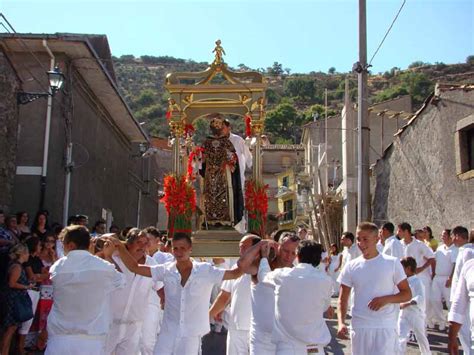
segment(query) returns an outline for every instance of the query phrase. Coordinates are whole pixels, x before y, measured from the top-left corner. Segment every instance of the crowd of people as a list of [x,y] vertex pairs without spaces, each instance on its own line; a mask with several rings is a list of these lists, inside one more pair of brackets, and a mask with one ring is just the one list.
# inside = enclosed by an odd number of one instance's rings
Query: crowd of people
[[332,337],[326,321],[335,315],[330,298],[337,297],[337,338],[351,340],[351,354],[405,354],[408,341],[416,341],[422,354],[431,354],[426,329],[437,327],[440,332],[448,329],[449,353],[458,354],[458,340],[465,354],[474,354],[472,331],[474,280],[474,233],[461,226],[443,230],[440,244],[429,227],[414,231],[409,223],[386,223],[380,228],[369,222],[359,224],[355,233],[347,232],[326,251],[302,227],[298,232],[280,231],[263,238],[254,234],[244,234],[239,245],[240,257],[234,259],[214,258],[203,260],[192,257],[192,239],[187,233],[175,233],[171,239],[153,227],[119,229],[112,225],[107,234],[105,221],[98,220],[89,233],[87,216],[72,216],[67,227],[48,225],[48,211],[40,211],[29,229],[27,214],[23,212],[5,218],[0,212],[0,255],[3,269],[1,333],[2,341],[1,354],[9,354],[11,346],[19,354],[25,353],[25,343],[48,354],[175,354],[200,354],[203,337],[210,332],[227,334],[226,351],[228,355],[303,354],[323,354]]

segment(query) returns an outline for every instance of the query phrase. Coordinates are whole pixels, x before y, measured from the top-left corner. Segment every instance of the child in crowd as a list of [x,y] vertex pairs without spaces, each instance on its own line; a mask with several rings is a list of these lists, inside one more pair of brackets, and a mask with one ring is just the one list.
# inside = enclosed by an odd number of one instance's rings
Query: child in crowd
[[398,323],[400,340],[400,353],[405,354],[410,332],[413,331],[417,339],[420,351],[422,355],[426,355],[431,354],[428,341],[425,332],[425,324],[426,320],[425,307],[425,290],[423,284],[415,274],[417,267],[416,260],[412,257],[406,257],[401,260],[401,263],[408,278],[408,282],[412,293],[412,299],[405,303],[400,303],[400,308],[401,310]]

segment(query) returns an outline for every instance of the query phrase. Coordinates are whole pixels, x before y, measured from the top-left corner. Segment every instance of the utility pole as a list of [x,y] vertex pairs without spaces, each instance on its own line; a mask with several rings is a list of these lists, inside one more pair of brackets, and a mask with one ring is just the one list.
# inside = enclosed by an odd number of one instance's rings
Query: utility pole
[[358,132],[358,191],[357,222],[366,221],[370,219],[370,196],[369,167],[370,163],[369,159],[370,133],[367,98],[367,77],[368,73],[367,56],[366,12],[366,0],[359,0],[359,62],[354,64],[353,70],[358,73],[358,124],[357,128]]

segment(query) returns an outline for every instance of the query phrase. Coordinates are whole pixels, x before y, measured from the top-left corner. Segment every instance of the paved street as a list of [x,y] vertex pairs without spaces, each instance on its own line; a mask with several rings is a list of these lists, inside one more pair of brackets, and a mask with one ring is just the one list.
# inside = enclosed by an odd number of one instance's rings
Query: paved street
[[[203,355],[225,355],[225,335],[213,333],[207,335],[203,340]],[[344,341],[336,338],[337,327],[337,323],[336,319],[327,321],[332,335],[332,341],[326,348],[326,353],[329,354],[339,355],[350,354],[350,341]],[[447,331],[442,332],[430,329],[428,333],[428,338],[433,355],[447,354]],[[407,355],[418,355],[420,352],[416,343],[410,342],[408,345]],[[332,302],[333,307],[336,307],[337,299],[333,297]],[[382,354],[385,355],[391,355],[389,354]]]

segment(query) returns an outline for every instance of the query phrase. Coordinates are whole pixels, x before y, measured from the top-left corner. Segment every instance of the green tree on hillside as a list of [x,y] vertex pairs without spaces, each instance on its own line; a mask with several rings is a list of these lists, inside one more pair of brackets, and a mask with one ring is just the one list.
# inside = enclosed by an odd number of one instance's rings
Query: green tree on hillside
[[285,81],[284,86],[284,90],[285,94],[291,97],[300,98],[304,100],[310,100],[314,98],[316,87],[315,89],[315,84],[314,80],[307,78],[292,78]]
[[282,102],[272,110],[268,111],[266,118],[266,131],[270,137],[271,141],[275,142],[277,138],[281,138],[293,141],[299,141],[302,119],[295,108],[294,105],[288,102]]

